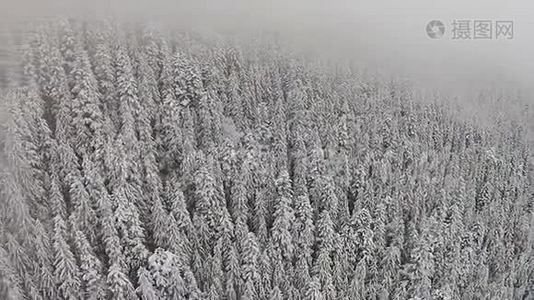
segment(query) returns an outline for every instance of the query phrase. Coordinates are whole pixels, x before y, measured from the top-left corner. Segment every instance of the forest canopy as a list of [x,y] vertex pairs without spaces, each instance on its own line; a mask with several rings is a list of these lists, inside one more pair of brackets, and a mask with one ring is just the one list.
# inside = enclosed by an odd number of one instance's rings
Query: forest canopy
[[526,128],[515,122],[504,122],[486,128],[456,116],[442,103],[428,99],[420,102],[416,93],[403,83],[368,80],[355,70],[297,57],[270,40],[247,44],[189,33],[160,31],[143,25],[125,27],[111,22],[78,22],[73,20],[48,23],[27,44],[19,87],[2,93],[3,117],[0,129],[0,299],[303,299],[308,300],[359,299],[529,299],[534,296],[534,205]]

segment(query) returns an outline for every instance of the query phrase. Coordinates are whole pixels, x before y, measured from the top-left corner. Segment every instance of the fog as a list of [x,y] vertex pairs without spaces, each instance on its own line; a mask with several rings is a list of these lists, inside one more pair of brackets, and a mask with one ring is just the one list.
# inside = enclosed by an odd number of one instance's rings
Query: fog
[[[408,0],[398,1],[352,1],[348,0],[326,1],[311,0],[303,1],[174,1],[170,0],[116,1],[47,0],[43,1],[19,0],[0,0],[0,16],[5,19],[30,18],[37,16],[87,16],[112,15],[118,18],[150,19],[179,26],[193,26],[206,29],[255,32],[266,30],[278,32],[287,43],[298,50],[342,60],[348,60],[371,72],[407,78],[425,89],[438,90],[451,95],[473,95],[482,89],[498,89],[521,90],[523,97],[527,98],[531,95],[534,70],[534,4],[529,0],[499,1],[492,0],[450,1]],[[498,39],[482,40],[452,40],[451,22],[458,19],[477,20],[509,20],[514,22],[514,38],[509,40]],[[429,39],[424,28],[430,20],[441,20],[446,26],[445,35],[440,39]]]

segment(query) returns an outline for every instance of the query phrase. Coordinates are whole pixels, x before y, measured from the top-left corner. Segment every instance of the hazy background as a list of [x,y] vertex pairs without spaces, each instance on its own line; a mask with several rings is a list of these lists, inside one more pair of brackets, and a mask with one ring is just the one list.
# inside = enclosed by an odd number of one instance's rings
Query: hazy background
[[[112,15],[121,18],[145,18],[173,24],[238,31],[254,32],[264,30],[280,32],[282,38],[297,49],[338,59],[350,60],[364,69],[382,74],[406,77],[422,87],[461,97],[472,97],[481,89],[497,89],[520,90],[523,97],[528,98],[532,95],[534,78],[534,5],[531,0],[486,1],[480,0],[461,1],[395,0],[352,1],[346,0],[260,1],[256,0],[242,1],[221,0],[217,1],[135,0],[99,0],[93,1],[71,0],[0,0],[0,16],[1,20],[31,19],[35,16],[78,15]],[[514,40],[451,40],[451,22],[456,19],[514,20]],[[427,37],[425,30],[426,24],[435,19],[443,21],[447,31],[442,39],[434,40]]]

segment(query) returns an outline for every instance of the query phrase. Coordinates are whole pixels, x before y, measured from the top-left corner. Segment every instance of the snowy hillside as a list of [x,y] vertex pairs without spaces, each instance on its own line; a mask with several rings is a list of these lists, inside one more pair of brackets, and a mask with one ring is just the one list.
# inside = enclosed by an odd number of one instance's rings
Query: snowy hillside
[[349,70],[289,54],[280,45],[266,41],[244,45],[234,41],[208,39],[192,34],[159,32],[142,26],[122,26],[106,22],[62,22],[40,29],[21,59],[25,75],[17,81],[21,87],[3,95],[4,115],[0,133],[0,202],[0,299],[348,299],[532,299],[534,291],[534,206],[528,167],[529,150],[525,128],[520,123],[503,121],[497,126],[480,127],[469,120],[455,117],[450,109],[436,100],[418,101],[416,92],[401,83],[373,81]]

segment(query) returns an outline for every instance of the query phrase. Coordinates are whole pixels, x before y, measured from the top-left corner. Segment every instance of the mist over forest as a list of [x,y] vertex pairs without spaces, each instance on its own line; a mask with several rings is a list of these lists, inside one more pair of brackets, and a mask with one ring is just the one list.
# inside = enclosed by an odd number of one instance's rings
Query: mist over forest
[[[412,0],[397,2],[384,0],[376,1],[354,1],[342,0],[332,3],[318,0],[306,1],[238,1],[234,0],[212,1],[174,1],[168,0],[146,1],[81,1],[53,0],[37,1],[29,0],[17,1],[7,0],[2,3],[1,15],[4,22],[16,22],[22,19],[25,24],[43,17],[63,16],[89,18],[106,16],[117,20],[144,21],[162,25],[168,28],[189,29],[242,36],[256,36],[263,32],[276,33],[286,47],[315,57],[319,56],[345,64],[349,63],[368,73],[386,78],[403,78],[422,89],[433,92],[437,91],[451,101],[464,103],[467,110],[472,111],[481,108],[471,103],[482,92],[501,93],[512,99],[520,95],[522,102],[532,103],[532,86],[534,70],[534,46],[532,40],[534,29],[532,18],[534,11],[531,3],[526,0],[504,1],[447,1],[436,3],[420,0]],[[454,40],[450,39],[451,23],[458,19],[481,20],[514,20],[514,40]],[[426,24],[432,20],[442,20],[447,27],[446,36],[439,40],[428,39],[425,30]]]
[[[269,300],[534,299],[533,79],[534,69],[534,6],[527,1],[481,1],[436,3],[420,0],[390,1],[194,1],[47,1],[4,1],[0,7],[0,299],[88,299]],[[457,20],[513,23],[513,34],[501,39],[455,39]],[[431,20],[440,20],[445,28],[438,26],[426,31]]]

